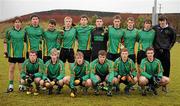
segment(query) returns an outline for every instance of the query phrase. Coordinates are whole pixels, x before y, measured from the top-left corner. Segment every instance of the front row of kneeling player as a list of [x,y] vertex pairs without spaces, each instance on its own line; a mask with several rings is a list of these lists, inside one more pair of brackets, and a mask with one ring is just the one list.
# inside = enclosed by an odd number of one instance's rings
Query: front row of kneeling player
[[[32,51],[29,54],[29,58],[23,64],[23,70],[21,73],[21,83],[27,86],[27,94],[35,93],[33,95],[38,95],[40,88],[44,88],[48,89],[48,94],[52,94],[53,89],[54,85],[57,85],[56,93],[59,94],[64,84],[68,85],[71,90],[71,97],[75,97],[77,94],[77,90],[75,86],[80,85],[84,93],[87,93],[88,88],[93,87],[95,95],[99,95],[99,90],[103,90],[107,92],[107,96],[112,96],[112,90],[114,89],[117,94],[120,90],[120,83],[123,83],[127,86],[124,88],[125,94],[129,95],[132,87],[138,82],[138,85],[141,87],[142,95],[145,96],[147,91],[152,91],[156,96],[157,94],[156,90],[159,86],[166,86],[169,82],[169,78],[162,76],[163,70],[161,63],[158,59],[154,58],[154,48],[148,48],[146,52],[147,57],[142,60],[140,67],[140,71],[137,72],[134,62],[128,57],[128,50],[125,48],[121,50],[120,58],[119,56],[114,63],[106,58],[107,52],[101,49],[98,54],[98,58],[89,64],[88,62],[84,60],[84,56],[82,52],[77,52],[75,56],[76,61],[72,64],[70,64],[70,76],[65,76],[64,63],[58,59],[58,52],[56,49],[52,49],[51,54],[51,59],[45,63],[45,67],[42,60],[37,57],[36,52]],[[34,82],[36,86],[34,90],[31,82]],[[162,91],[166,90],[162,87]],[[23,90],[24,86],[23,88],[20,90]]]

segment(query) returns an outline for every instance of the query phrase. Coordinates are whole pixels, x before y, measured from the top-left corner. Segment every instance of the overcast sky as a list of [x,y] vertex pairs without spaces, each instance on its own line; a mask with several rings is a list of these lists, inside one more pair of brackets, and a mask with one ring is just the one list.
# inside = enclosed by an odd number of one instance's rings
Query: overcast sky
[[[154,3],[154,0],[0,0],[0,21],[3,20],[11,18],[17,16],[19,16],[35,12],[51,10],[56,9],[73,9],[84,10],[101,11],[114,12],[127,13],[125,12],[132,13],[151,13],[152,11],[152,7]],[[160,3],[161,5],[161,12],[164,13],[180,13],[180,0],[158,0],[158,8]]]

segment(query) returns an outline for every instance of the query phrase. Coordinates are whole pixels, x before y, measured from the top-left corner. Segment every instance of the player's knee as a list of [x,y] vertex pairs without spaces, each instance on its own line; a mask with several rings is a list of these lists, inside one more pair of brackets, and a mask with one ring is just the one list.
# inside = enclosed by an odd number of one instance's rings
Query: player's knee
[[170,79],[168,77],[164,76],[163,76],[161,80],[161,83],[165,85],[167,85],[170,81]]
[[41,80],[40,83],[41,86],[45,85],[44,84],[44,80]]
[[145,76],[140,76],[139,79],[139,85],[141,86],[145,86],[148,82],[147,78],[143,77]]
[[63,79],[58,81],[58,85],[63,86],[64,84]]
[[14,73],[15,70],[14,69],[16,68],[10,67],[9,72],[10,73]]
[[23,79],[20,80],[21,84],[25,85],[23,84],[25,84],[25,80]]
[[170,79],[169,78],[164,76],[165,77],[163,77],[165,81],[164,81],[167,85],[170,81]]
[[15,66],[15,64],[10,64],[9,68],[10,70],[8,71],[13,72],[14,72]]
[[41,79],[42,78],[35,78],[34,80],[35,84],[39,84],[39,83]]
[[45,83],[45,87],[48,88],[52,87],[51,86],[51,84],[49,83]]
[[92,83],[91,79],[88,79],[86,82],[85,86],[88,87],[92,87]]
[[132,78],[134,79],[134,83],[135,85],[138,81],[138,78],[136,77]]
[[115,78],[112,80],[112,84],[118,84],[118,80],[119,79]]
[[70,76],[67,76],[63,78],[63,82],[64,84],[69,85],[70,80]]

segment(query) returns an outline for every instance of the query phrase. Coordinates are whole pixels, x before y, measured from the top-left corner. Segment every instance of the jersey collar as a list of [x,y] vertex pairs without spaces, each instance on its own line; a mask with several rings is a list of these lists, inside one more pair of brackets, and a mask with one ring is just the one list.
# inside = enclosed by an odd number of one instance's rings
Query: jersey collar
[[126,63],[129,61],[129,57],[126,62],[123,61],[122,58],[120,58],[123,63]]
[[150,30],[145,30],[144,27],[142,30],[146,32],[148,32],[153,28],[148,29]]
[[31,23],[31,27],[36,28],[41,27],[39,25],[37,26],[33,26]]
[[116,29],[120,29],[120,26],[119,28],[115,28],[113,24],[113,28]]
[[19,32],[22,28],[21,27],[18,31],[13,25],[13,28],[14,30]]
[[48,29],[49,32],[53,32],[57,29],[52,30]]
[[150,62],[146,56],[148,62],[152,63],[153,62],[154,62],[155,58],[153,58],[153,61],[151,61]]
[[[52,61],[51,59],[51,63],[54,65]],[[58,61],[58,58],[56,62],[55,65]]]
[[104,27],[96,27],[97,30],[103,30]]
[[64,29],[66,28],[64,26],[63,29],[64,31],[68,31],[71,30],[72,26],[68,29]]
[[130,29],[127,28],[127,30],[132,31],[136,28]]

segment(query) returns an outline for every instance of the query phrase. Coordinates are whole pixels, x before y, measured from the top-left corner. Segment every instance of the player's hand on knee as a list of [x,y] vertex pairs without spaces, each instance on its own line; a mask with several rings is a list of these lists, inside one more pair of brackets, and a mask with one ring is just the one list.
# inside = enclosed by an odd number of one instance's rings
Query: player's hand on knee
[[121,79],[123,81],[125,81],[127,79],[126,76],[122,76]]

